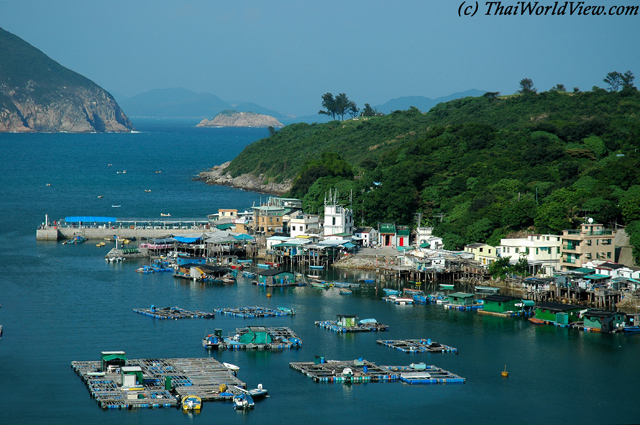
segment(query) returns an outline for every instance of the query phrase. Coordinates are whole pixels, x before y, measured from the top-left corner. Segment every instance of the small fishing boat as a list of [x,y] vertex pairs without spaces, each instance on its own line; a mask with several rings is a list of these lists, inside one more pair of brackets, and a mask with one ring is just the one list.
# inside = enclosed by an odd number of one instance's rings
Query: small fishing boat
[[120,205],[118,205],[112,204],[111,208],[112,207],[113,208],[118,208],[122,206]]
[[98,247],[103,247],[107,244],[104,242],[100,242],[95,245]]
[[240,370],[240,367],[229,363],[223,363],[224,366],[228,369],[235,373],[236,372]]
[[439,284],[440,289],[453,290],[454,288],[454,284]]
[[284,313],[289,315],[293,315],[295,314],[295,310],[293,308],[287,307],[278,307],[277,310]]
[[234,408],[240,410],[246,410],[254,408],[254,401],[251,395],[247,392],[245,393],[238,394],[233,397]]
[[324,269],[324,265],[310,265],[309,268],[312,269]]
[[258,384],[258,387],[254,389],[249,390],[248,393],[252,396],[253,400],[265,397],[269,394],[267,390],[263,388],[262,384]]
[[195,395],[187,395],[182,398],[182,407],[183,411],[194,411],[194,410],[198,411],[200,410],[202,406],[202,402],[201,398]]
[[352,290],[345,288],[343,288],[339,290],[340,295],[351,295],[353,293]]
[[475,286],[475,291],[478,292],[485,293],[494,294],[498,292],[500,288],[494,287]]
[[160,215],[164,217],[169,217],[172,215],[169,213],[161,213]]
[[252,272],[246,271],[244,271],[243,274],[244,277],[251,278],[256,278],[257,276],[257,274]]
[[545,321],[540,319],[534,318],[529,318],[528,320],[532,323],[536,325],[541,325],[545,324]]
[[99,195],[97,196],[99,199],[103,198],[103,195]]
[[395,289],[387,288],[383,288],[383,292],[387,295],[399,295],[400,293],[400,291]]
[[312,279],[319,279],[320,277],[320,275],[314,275],[308,274],[307,276]]
[[333,285],[334,287],[341,288],[359,288],[360,286],[361,285],[357,283],[339,282],[334,282]]
[[329,288],[329,284],[326,282],[311,282],[311,286],[315,288],[325,289]]
[[[625,326],[623,329],[623,331],[629,333],[633,333],[640,332],[640,326]],[[1,326],[0,328],[1,330]]]
[[404,288],[403,291],[405,295],[413,296],[414,295],[424,295],[424,293],[422,290],[410,288]]
[[202,341],[202,344],[204,348],[213,349],[218,349],[221,347],[219,346],[224,346],[224,341],[222,337],[218,335],[212,334],[208,334],[210,335],[205,336]]

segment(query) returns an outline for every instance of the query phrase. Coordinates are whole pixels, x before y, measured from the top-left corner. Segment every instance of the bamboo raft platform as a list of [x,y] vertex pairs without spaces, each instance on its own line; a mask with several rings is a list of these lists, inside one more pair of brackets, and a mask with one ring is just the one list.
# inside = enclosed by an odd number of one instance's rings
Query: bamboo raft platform
[[405,340],[378,340],[377,343],[388,347],[396,349],[409,354],[430,352],[433,353],[458,353],[458,349],[435,342],[430,339],[407,339]]
[[215,318],[215,312],[209,312],[197,311],[193,312],[177,307],[169,307],[157,308],[153,306],[151,308],[145,309],[133,309],[134,312],[163,320],[164,319],[174,319],[174,320],[186,318]]
[[[222,338],[214,339],[215,342],[210,342],[211,335],[206,336],[203,340],[203,345],[205,348],[222,350],[226,349],[231,350],[281,350],[295,348],[300,348],[303,342],[297,336],[294,331],[287,327],[272,327],[250,326],[246,328],[237,328],[235,334]],[[267,333],[272,341],[266,342],[249,342],[247,343],[241,342],[243,335],[251,333]]]
[[122,388],[122,373],[116,368],[104,372],[100,371],[100,361],[72,361],[71,366],[86,384],[92,396],[103,409],[133,409],[178,407],[183,396],[196,395],[204,401],[230,401],[237,394],[246,388],[246,384],[238,379],[228,368],[213,358],[178,358],[174,359],[129,359],[126,366],[138,366],[142,369],[143,383],[135,387]]
[[410,384],[442,384],[465,383],[465,379],[459,376],[435,366],[428,366],[423,363],[406,366],[378,366],[374,363],[362,359],[347,361],[330,360],[326,361],[321,357],[314,362],[291,362],[290,367],[312,378],[314,382],[331,383],[358,383],[381,382],[404,382]]
[[294,315],[295,311],[291,308],[283,308],[273,309],[257,306],[246,306],[248,307],[226,308],[219,308],[213,309],[214,313],[245,318],[279,317],[283,316]]
[[456,310],[463,311],[467,311],[478,310],[483,309],[484,306],[482,304],[466,305],[460,305],[444,304],[444,309]]
[[366,323],[358,324],[354,326],[345,326],[339,325],[337,321],[316,321],[315,325],[325,329],[328,329],[335,332],[343,333],[366,332],[388,331],[388,325],[383,324],[375,322],[376,323]]

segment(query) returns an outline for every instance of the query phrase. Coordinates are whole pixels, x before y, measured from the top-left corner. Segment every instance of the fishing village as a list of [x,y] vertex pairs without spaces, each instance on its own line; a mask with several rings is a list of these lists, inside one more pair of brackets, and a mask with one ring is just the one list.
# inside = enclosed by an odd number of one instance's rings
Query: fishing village
[[[414,308],[439,308],[512,320],[526,320],[531,326],[549,325],[590,332],[639,332],[638,294],[640,290],[640,268],[615,262],[629,246],[623,235],[586,219],[579,229],[566,230],[562,235],[534,234],[502,240],[500,247],[474,243],[459,251],[448,251],[432,228],[381,222],[378,227],[355,227],[351,210],[340,204],[337,191],[326,197],[323,216],[304,213],[299,199],[271,197],[265,203],[242,213],[234,209],[221,209],[204,219],[121,219],[114,217],[72,216],[50,222],[48,216],[37,229],[36,240],[61,241],[63,245],[94,244],[108,264],[136,262],[135,272],[142,274],[168,273],[180,283],[227,286],[254,284],[269,300],[275,291],[301,287],[334,293],[345,298],[363,291],[373,291],[377,301]],[[177,408],[190,412],[201,410],[203,401],[227,401],[240,410],[254,409],[256,400],[269,397],[266,387],[249,388],[238,377],[240,367],[211,358],[129,359],[124,351],[103,351],[99,361],[72,361],[72,365],[102,409]],[[202,337],[201,344],[208,351],[260,351],[303,350],[303,338],[295,333],[296,309],[286,306],[270,307],[251,305],[191,311],[177,306],[158,307],[133,308],[133,312],[160,320],[194,319],[213,320],[218,315],[252,320],[290,317],[292,326],[249,325],[225,331],[220,327]],[[336,360],[317,355],[311,362],[290,362],[290,368],[312,378],[314,382],[351,384],[382,382],[399,382],[412,385],[464,384],[465,378],[434,365],[419,361],[402,366],[380,366],[364,359]],[[382,324],[374,318],[361,318],[352,312],[341,312],[332,317],[318,317],[314,326],[340,334],[382,332],[393,329],[394,323]],[[408,339],[377,339],[376,344],[410,354],[459,353],[459,349],[432,340],[428,335],[418,335]],[[501,260],[507,264],[524,264],[523,273],[494,278],[490,275],[491,263]],[[351,270],[358,278],[346,279],[327,278],[343,270]],[[501,376],[507,378],[506,367]]]

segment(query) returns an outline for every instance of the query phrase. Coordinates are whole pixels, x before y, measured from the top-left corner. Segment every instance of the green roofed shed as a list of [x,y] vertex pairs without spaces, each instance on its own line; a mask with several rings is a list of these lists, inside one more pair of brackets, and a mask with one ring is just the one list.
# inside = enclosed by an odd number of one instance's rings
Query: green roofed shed
[[449,302],[453,305],[458,305],[465,306],[474,304],[474,298],[475,300],[474,294],[457,292],[456,293],[452,293],[448,295]]

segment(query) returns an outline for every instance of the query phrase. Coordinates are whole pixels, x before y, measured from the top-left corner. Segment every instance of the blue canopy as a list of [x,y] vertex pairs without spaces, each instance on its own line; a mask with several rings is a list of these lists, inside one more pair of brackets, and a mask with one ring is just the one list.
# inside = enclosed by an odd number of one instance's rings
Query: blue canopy
[[184,243],[193,243],[198,241],[202,239],[202,237],[190,237],[178,236],[174,236],[174,238],[177,242]]
[[247,234],[242,233],[242,234],[237,235],[233,236],[238,240],[254,240],[255,238]]
[[111,222],[115,223],[118,219],[115,217],[93,216],[71,216],[69,217],[65,217],[65,221],[68,223],[83,222],[87,223],[90,222],[99,222],[103,223],[107,222]]

